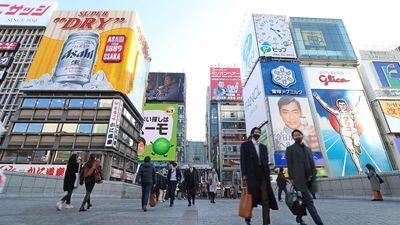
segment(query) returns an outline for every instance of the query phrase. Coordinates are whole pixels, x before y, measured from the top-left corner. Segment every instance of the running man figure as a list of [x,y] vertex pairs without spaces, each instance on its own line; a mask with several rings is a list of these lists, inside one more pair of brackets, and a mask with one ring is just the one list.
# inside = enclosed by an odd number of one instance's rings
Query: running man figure
[[332,108],[324,101],[321,98],[318,94],[314,92],[313,95],[318,102],[330,113],[335,116],[337,121],[339,125],[339,133],[344,144],[352,159],[352,160],[357,168],[359,174],[363,173],[359,157],[361,153],[360,135],[358,131],[355,126],[355,117],[358,111],[358,105],[360,102],[361,97],[360,95],[358,101],[353,108],[354,109],[349,109],[346,100],[342,99],[337,99],[336,103],[337,109]]

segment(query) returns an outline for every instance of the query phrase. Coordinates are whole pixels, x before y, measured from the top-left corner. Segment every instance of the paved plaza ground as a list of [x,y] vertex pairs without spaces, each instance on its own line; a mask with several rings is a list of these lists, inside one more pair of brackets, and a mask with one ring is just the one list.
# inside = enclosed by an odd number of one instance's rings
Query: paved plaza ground
[[[127,224],[138,225],[233,225],[244,224],[243,220],[237,216],[239,200],[217,199],[217,204],[211,204],[205,200],[198,200],[195,207],[188,207],[185,200],[177,200],[175,206],[171,208],[167,202],[159,204],[155,208],[151,208],[146,212],[141,211],[140,200],[102,198],[96,196],[92,198],[93,208],[86,212],[78,212],[78,206],[81,200],[81,196],[74,196],[73,203],[77,208],[60,211],[56,211],[55,206],[57,199],[53,198],[0,198],[1,205],[0,212],[0,225],[15,225],[86,224],[95,225],[112,224],[123,225]],[[400,225],[400,201],[371,202],[367,200],[331,199],[317,199],[316,204],[323,220],[326,225]],[[272,211],[272,224],[279,225],[295,225],[294,219],[284,203],[279,203],[280,211]],[[261,225],[261,207],[254,210],[253,225]],[[309,224],[313,224],[309,216],[304,220]]]

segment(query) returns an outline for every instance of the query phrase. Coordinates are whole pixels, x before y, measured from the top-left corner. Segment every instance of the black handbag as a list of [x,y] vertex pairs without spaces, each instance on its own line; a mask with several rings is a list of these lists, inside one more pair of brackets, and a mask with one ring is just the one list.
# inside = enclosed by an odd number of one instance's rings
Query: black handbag
[[377,177],[380,183],[380,184],[384,183],[384,181],[377,173],[376,175]]
[[294,215],[299,216],[303,216],[307,215],[306,209],[303,198],[300,196],[298,194],[293,187],[291,189],[287,191],[285,199],[286,204],[292,213]]

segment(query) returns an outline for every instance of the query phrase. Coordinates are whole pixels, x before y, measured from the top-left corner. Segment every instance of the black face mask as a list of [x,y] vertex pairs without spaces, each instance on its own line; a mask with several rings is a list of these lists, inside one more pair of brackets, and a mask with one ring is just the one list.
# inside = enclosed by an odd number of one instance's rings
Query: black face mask
[[258,134],[254,134],[252,135],[255,140],[258,140],[260,137],[260,135]]

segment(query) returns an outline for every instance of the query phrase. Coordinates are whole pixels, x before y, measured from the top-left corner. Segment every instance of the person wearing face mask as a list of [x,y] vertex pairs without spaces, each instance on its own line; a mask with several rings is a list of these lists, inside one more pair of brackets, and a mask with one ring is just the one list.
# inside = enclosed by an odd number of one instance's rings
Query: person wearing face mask
[[[311,149],[303,143],[303,133],[299,130],[295,129],[292,133],[292,136],[295,141],[295,143],[286,148],[286,157],[289,179],[292,184],[295,187],[296,191],[300,192],[304,202],[305,206],[310,214],[312,218],[317,225],[324,225],[314,205],[312,194],[315,190],[311,190],[316,179],[316,173],[317,173]],[[306,225],[302,219],[302,216],[296,216],[296,222],[302,225]]]
[[[259,142],[261,131],[257,126],[251,130],[251,138],[247,141],[241,144],[240,151],[240,161],[242,178],[244,187],[247,187],[248,193],[252,195],[252,199],[253,207],[257,207],[257,205],[262,205],[263,224],[266,225],[271,223],[270,216],[270,210],[278,210],[278,206],[271,186],[268,153],[266,146],[260,143]],[[247,225],[251,224],[251,218],[244,218]]]

